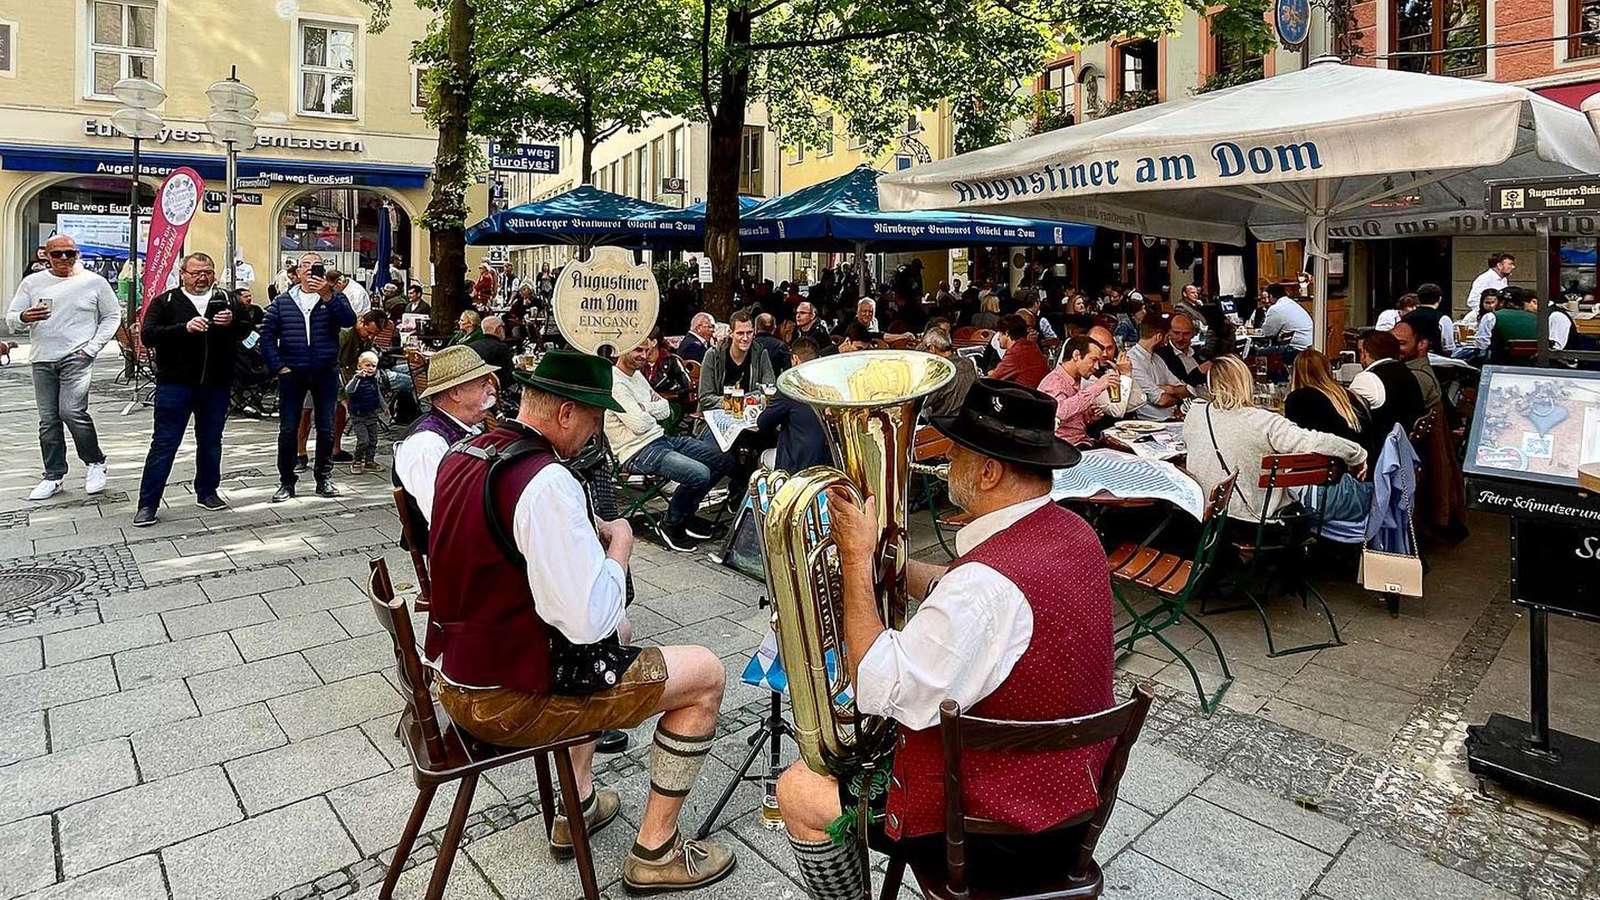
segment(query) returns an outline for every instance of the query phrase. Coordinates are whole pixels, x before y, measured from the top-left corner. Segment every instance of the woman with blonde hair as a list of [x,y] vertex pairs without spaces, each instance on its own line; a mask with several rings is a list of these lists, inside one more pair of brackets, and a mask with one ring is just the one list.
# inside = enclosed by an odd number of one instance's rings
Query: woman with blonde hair
[[1188,469],[1208,492],[1231,475],[1239,476],[1229,504],[1230,515],[1252,521],[1277,518],[1282,508],[1295,499],[1286,491],[1274,490],[1270,509],[1265,504],[1265,490],[1259,487],[1262,457],[1277,454],[1316,453],[1340,459],[1359,475],[1366,469],[1367,452],[1357,443],[1334,435],[1302,428],[1280,414],[1253,405],[1253,375],[1245,363],[1233,355],[1215,359],[1207,379],[1211,400],[1194,402],[1184,422]]
[[1285,401],[1284,415],[1299,427],[1333,434],[1364,445],[1363,434],[1368,418],[1365,402],[1348,390],[1334,378],[1329,359],[1320,351],[1309,349],[1298,353],[1293,364],[1291,391]]

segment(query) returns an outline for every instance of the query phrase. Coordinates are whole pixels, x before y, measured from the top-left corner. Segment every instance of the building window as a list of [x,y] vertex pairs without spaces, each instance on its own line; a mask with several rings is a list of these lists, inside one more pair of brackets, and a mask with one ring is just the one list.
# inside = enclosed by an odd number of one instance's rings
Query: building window
[[300,114],[343,117],[355,117],[355,100],[357,33],[354,26],[302,23],[300,32],[299,109]]
[[764,127],[746,125],[742,133],[741,150],[739,194],[751,196],[765,196],[763,172],[764,142]]
[[921,132],[923,128],[916,111],[912,111],[908,113],[903,133],[906,135],[913,135]]
[[1261,78],[1263,74],[1263,56],[1259,53],[1252,53],[1240,37],[1220,32],[1212,32],[1212,48],[1213,58],[1212,77],[1226,80],[1230,83],[1241,83]]
[[667,157],[670,168],[669,177],[679,178],[683,177],[685,172],[684,155],[686,151],[685,130],[684,126],[677,126],[668,135]]
[[1052,108],[1068,115],[1075,113],[1076,99],[1076,79],[1073,62],[1069,62],[1047,68],[1044,80],[1044,89],[1052,95],[1051,100]]
[[653,199],[661,197],[664,193],[663,182],[666,177],[670,177],[665,147],[666,137],[657,137],[651,141],[651,171],[653,175],[651,187],[651,195]]
[[1391,52],[1420,54],[1391,58],[1390,67],[1402,70],[1463,77],[1483,75],[1486,71],[1484,0],[1396,0],[1391,9]]
[[125,0],[121,2],[94,1],[89,3],[88,94],[90,98],[113,100],[112,90],[117,81],[131,77],[156,79],[156,8],[154,3],[141,0]]
[[1568,38],[1568,57],[1572,59],[1584,58],[1600,55],[1600,34],[1581,34],[1585,32],[1593,32],[1600,31],[1600,0],[1568,0],[1568,35],[1582,35]]
[[634,152],[634,162],[633,167],[634,175],[631,194],[640,199],[646,199],[650,178],[647,167],[648,165],[647,148],[639,147]]
[[792,164],[796,164],[804,161],[805,155],[805,149],[803,145],[796,145],[790,152],[788,161]]
[[16,24],[10,21],[0,20],[0,77],[14,77],[16,73],[15,68],[15,46]]
[[423,65],[412,65],[411,70],[411,112],[416,113],[426,113],[429,98],[426,80],[430,67]]
[[1120,94],[1156,91],[1159,59],[1159,47],[1155,41],[1139,40],[1120,45],[1117,50],[1120,79]]
[[822,157],[831,156],[834,152],[835,130],[835,121],[834,116],[830,114],[824,118],[823,127],[823,138],[817,154]]

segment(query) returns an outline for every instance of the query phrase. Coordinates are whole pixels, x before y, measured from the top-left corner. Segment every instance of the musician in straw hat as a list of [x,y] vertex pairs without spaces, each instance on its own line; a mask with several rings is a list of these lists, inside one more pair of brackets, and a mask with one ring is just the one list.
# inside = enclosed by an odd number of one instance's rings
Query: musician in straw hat
[[393,482],[404,489],[413,532],[425,541],[431,519],[435,482],[439,466],[450,446],[479,432],[487,413],[495,407],[498,395],[497,370],[469,347],[448,347],[434,354],[429,360],[427,389],[420,394],[419,399],[431,399],[432,409],[413,424],[406,436],[396,446]]
[[[621,410],[612,395],[612,365],[597,356],[552,350],[532,372],[515,371],[523,390],[517,418],[453,447],[439,467],[432,512],[431,559],[432,594],[426,650],[440,672],[438,698],[453,722],[478,738],[498,745],[526,747],[611,728],[630,728],[660,714],[650,755],[650,786],[637,837],[622,866],[622,880],[631,893],[699,888],[724,878],[735,866],[732,851],[720,843],[682,839],[677,818],[711,747],[725,679],[722,662],[701,646],[629,647],[617,637],[625,622],[625,578],[635,537],[625,519],[602,521],[593,516],[578,481],[564,466],[601,427],[603,412]],[[617,792],[594,788],[591,773],[594,745],[572,752],[585,820],[592,834],[615,820],[621,804]],[[558,858],[574,853],[565,813],[549,839]]]
[[[900,725],[885,797],[871,797],[884,814],[868,832],[874,840],[944,844],[943,762],[937,726],[940,703],[951,698],[972,715],[1008,720],[1050,720],[1090,714],[1112,707],[1113,646],[1111,593],[1105,553],[1090,526],[1049,500],[1053,469],[1075,465],[1080,453],[1055,435],[1055,401],[1033,389],[992,379],[979,379],[955,414],[931,419],[935,427],[953,441],[949,473],[950,498],[973,518],[955,537],[960,555],[947,568],[911,561],[907,569],[908,592],[925,600],[902,630],[886,630],[875,604],[876,498],[859,507],[839,492],[827,498],[842,574],[845,649],[860,713],[892,717]],[[1110,748],[1102,744],[1085,750],[1021,755],[969,752],[963,756],[963,789],[967,812],[1027,832],[1015,837],[967,836],[969,859],[982,868],[1030,865],[1058,859],[1080,839],[1070,829],[1039,835],[1097,805],[1097,779]],[[813,895],[822,899],[860,897],[864,878],[855,841],[833,842],[827,828],[856,801],[845,784],[799,764],[791,765],[778,782],[778,802],[800,872]]]

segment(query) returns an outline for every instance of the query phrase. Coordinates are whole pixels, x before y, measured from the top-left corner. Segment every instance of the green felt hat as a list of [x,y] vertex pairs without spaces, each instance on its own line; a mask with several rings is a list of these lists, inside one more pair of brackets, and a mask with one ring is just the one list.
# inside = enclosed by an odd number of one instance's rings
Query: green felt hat
[[532,372],[517,370],[513,375],[519,382],[545,392],[586,405],[620,413],[623,409],[612,396],[612,364],[600,357],[570,350],[552,350],[544,355]]

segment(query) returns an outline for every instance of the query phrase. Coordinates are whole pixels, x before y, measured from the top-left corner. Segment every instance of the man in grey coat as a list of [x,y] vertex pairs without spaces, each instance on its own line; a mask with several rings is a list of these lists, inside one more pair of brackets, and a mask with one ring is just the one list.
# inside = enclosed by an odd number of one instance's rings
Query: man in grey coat
[[730,337],[704,355],[700,376],[698,408],[703,411],[721,406],[724,388],[735,387],[746,392],[761,390],[764,385],[776,385],[776,373],[770,357],[763,348],[754,345],[755,328],[749,312],[741,311],[733,314],[730,320]]

